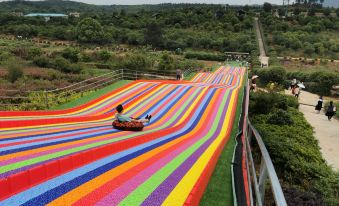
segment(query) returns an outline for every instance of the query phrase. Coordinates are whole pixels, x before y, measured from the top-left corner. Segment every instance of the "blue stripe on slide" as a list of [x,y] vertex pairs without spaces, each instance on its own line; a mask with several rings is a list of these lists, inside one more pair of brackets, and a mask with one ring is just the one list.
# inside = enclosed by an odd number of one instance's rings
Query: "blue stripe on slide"
[[172,134],[152,141],[116,154],[92,163],[60,176],[11,197],[1,202],[1,204],[14,206],[17,205],[44,205],[84,183],[100,175],[125,162],[142,154],[179,137],[186,133],[191,131],[201,118],[203,113],[211,100],[215,91],[214,89],[207,92],[202,104],[199,105],[198,110],[199,112],[195,113],[188,124],[181,130],[183,132],[176,132],[176,134]]

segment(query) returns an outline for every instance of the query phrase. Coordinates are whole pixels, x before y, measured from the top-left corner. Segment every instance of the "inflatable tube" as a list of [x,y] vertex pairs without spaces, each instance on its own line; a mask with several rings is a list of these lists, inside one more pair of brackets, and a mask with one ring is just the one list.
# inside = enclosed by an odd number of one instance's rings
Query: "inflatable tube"
[[127,131],[141,131],[144,127],[143,123],[139,122],[121,122],[117,120],[114,120],[112,124],[113,128],[120,130]]

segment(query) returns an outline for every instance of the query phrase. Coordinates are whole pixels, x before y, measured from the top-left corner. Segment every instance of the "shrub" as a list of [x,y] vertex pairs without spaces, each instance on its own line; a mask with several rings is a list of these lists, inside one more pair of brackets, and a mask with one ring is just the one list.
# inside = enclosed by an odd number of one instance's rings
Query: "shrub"
[[339,84],[339,75],[331,72],[326,72],[320,71],[322,72],[315,72],[309,75],[311,76],[309,77],[312,82],[316,82],[316,84],[311,85],[310,90],[311,91],[318,94],[323,95],[330,95],[330,91],[333,85],[335,85]]
[[75,63],[79,61],[79,50],[77,49],[71,48],[67,48],[65,49],[64,49],[62,53],[62,58],[63,56],[66,60],[67,59],[73,63]]
[[145,70],[151,68],[153,65],[153,63],[151,59],[149,58],[144,54],[139,53],[137,54],[129,54],[125,56],[118,59],[117,59],[118,61],[113,63],[112,67],[118,69],[122,69],[141,70]]
[[271,124],[280,125],[289,125],[293,124],[293,120],[292,120],[290,115],[285,111],[281,109],[278,110],[272,113],[269,117],[267,121],[267,123]]
[[49,58],[48,58],[44,56],[37,56],[39,57],[35,57],[33,61],[33,63],[40,67],[48,67],[50,66],[50,62]]
[[99,55],[99,59],[102,61],[107,62],[111,57],[112,56],[111,53],[105,50],[101,51],[100,50],[98,57]]
[[0,51],[0,65],[1,63],[2,62],[8,59],[12,56],[9,52],[4,51]]
[[35,48],[30,48],[28,51],[28,59],[32,60],[33,59],[42,55],[43,53],[41,49],[39,48],[33,47]]
[[84,62],[90,62],[92,60],[90,55],[86,53],[81,53],[81,61]]
[[251,94],[250,92],[250,97],[251,101],[249,107],[249,112],[252,114],[267,114],[273,112],[276,108],[284,110],[288,110],[288,107],[298,108],[299,104],[295,98],[284,95],[281,95],[277,93],[256,92],[252,92]]
[[184,70],[191,69],[195,69],[202,68],[203,66],[203,64],[198,62],[198,61],[191,60],[185,59],[177,59],[175,62],[175,68],[179,68]]
[[52,65],[53,67],[54,68],[63,72],[68,73],[70,72],[70,62],[64,58],[62,57],[56,57]]
[[23,76],[23,72],[22,67],[20,64],[17,64],[13,62],[14,63],[9,63],[8,68],[8,72],[7,77],[10,82],[13,83],[17,80]]
[[69,67],[69,72],[74,74],[78,74],[81,73],[82,69],[83,71],[83,66],[79,64],[71,64]]
[[257,70],[259,77],[259,78],[261,82],[266,84],[270,82],[275,82],[279,84],[284,85],[284,81],[286,80],[286,73],[285,69],[279,66],[273,66],[275,67],[271,67],[268,69],[263,69]]
[[160,70],[171,70],[175,69],[174,61],[173,57],[169,54],[168,53],[164,53],[161,57],[161,59],[158,66]]

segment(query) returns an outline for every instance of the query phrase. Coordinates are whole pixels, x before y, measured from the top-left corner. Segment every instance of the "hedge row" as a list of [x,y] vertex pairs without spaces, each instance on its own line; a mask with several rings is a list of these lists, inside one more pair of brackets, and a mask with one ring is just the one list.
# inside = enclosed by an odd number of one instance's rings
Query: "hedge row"
[[215,61],[225,61],[226,58],[224,54],[218,54],[206,52],[186,52],[185,54],[185,58],[190,59],[206,60]]
[[[288,204],[292,206],[295,202],[299,205],[339,205],[339,201],[338,190],[339,174],[333,171],[326,163],[321,154],[318,142],[314,136],[312,127],[305,119],[302,113],[297,110],[298,104],[295,99],[276,93],[264,93],[259,92],[250,94],[250,118],[252,122],[261,135],[270,154],[279,178],[282,183]],[[292,190],[296,195],[289,195]]]

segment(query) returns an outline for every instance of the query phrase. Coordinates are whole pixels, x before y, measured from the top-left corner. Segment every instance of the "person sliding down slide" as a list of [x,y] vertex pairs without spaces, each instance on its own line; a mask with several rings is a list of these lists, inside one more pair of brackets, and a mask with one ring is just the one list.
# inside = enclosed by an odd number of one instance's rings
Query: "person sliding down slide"
[[121,104],[116,107],[117,112],[118,112],[115,117],[116,117],[117,120],[121,122],[139,122],[144,123],[149,122],[152,117],[152,115],[147,115],[145,118],[145,119],[132,118],[127,116],[123,114],[124,109],[122,105]]
[[120,130],[131,131],[140,131],[142,130],[144,126],[143,123],[145,123],[149,122],[152,116],[151,115],[147,115],[145,119],[132,118],[127,116],[123,114],[124,109],[122,105],[121,104],[117,106],[116,109],[118,113],[115,115],[116,119],[114,120],[112,124],[113,128]]

